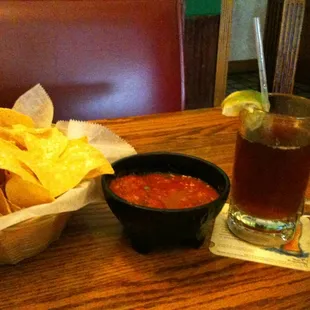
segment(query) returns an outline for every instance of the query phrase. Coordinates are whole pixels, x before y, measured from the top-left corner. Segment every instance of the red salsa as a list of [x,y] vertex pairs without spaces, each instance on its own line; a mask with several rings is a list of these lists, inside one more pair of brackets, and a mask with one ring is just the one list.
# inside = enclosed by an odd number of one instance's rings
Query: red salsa
[[218,198],[219,195],[215,189],[208,184],[199,179],[189,176],[166,173],[149,173],[151,174],[139,175],[131,174],[114,179],[110,185],[110,189],[118,196],[129,202],[139,205],[148,207],[166,209],[179,209],[190,208],[208,203]]

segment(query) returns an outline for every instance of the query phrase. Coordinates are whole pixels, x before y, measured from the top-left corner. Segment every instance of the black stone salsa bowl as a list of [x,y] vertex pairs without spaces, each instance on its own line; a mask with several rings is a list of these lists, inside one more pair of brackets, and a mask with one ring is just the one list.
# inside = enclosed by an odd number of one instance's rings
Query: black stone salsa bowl
[[[130,156],[117,161],[112,164],[115,171],[115,175],[106,175],[102,176],[102,186],[106,201],[112,211],[124,227],[125,233],[129,236],[133,248],[140,253],[148,253],[155,247],[161,245],[184,245],[199,248],[205,240],[207,223],[215,218],[221,210],[228,196],[230,188],[230,181],[224,171],[214,164],[196,157],[175,153],[161,152],[159,153],[147,153]],[[198,178],[206,182],[216,189],[219,194],[219,198],[210,203],[187,209],[160,209],[141,206],[133,204],[121,198],[112,192],[109,186],[110,182],[117,177],[129,174],[147,174],[145,173],[158,172],[186,175]]]

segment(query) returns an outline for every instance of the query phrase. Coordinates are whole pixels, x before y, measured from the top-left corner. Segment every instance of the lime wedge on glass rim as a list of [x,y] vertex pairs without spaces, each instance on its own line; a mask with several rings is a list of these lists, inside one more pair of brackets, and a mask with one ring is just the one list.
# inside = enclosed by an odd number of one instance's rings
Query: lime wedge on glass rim
[[250,112],[245,120],[247,124],[247,128],[251,130],[255,130],[261,126],[263,122],[265,114],[261,112],[270,112],[266,110],[266,105],[263,103],[261,93],[257,91],[251,90],[243,90],[241,91],[237,91],[231,94],[225,98],[221,105],[222,109],[222,114],[226,116],[238,116],[241,111],[245,109]]
[[241,91],[237,91],[231,94],[225,98],[221,105],[222,109],[222,114],[226,116],[238,116],[241,110],[246,109],[252,113],[255,109],[264,111],[264,105],[262,101],[262,97],[260,92],[252,90],[243,90]]

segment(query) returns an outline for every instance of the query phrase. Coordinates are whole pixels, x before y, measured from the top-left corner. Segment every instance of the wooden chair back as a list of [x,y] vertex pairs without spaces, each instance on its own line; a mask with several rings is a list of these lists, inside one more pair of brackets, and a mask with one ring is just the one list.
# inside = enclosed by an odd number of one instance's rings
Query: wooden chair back
[[265,33],[265,54],[266,60],[267,76],[269,83],[269,87],[270,91],[278,93],[293,93],[294,87],[296,69],[299,51],[301,35],[306,5],[306,0],[282,0],[280,1],[270,1],[268,5]]

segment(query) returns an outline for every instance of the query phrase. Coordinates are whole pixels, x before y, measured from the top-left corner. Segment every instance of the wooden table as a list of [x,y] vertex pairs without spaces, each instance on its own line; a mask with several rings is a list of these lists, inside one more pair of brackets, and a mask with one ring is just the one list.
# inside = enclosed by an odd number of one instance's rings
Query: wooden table
[[[132,250],[126,238],[122,233],[121,226],[106,205],[87,207],[74,214],[60,239],[54,243],[44,252],[15,266],[0,266],[0,309],[66,309],[70,308],[91,309],[177,309],[310,309],[310,277],[309,273],[216,256],[210,253],[207,241],[200,250],[190,249],[174,249],[163,251],[157,251],[145,256],[138,254]],[[219,109],[209,109],[143,117],[137,117],[112,120],[102,122],[133,145],[138,152],[166,150],[196,155],[214,162],[231,175],[237,119],[222,117]]]

